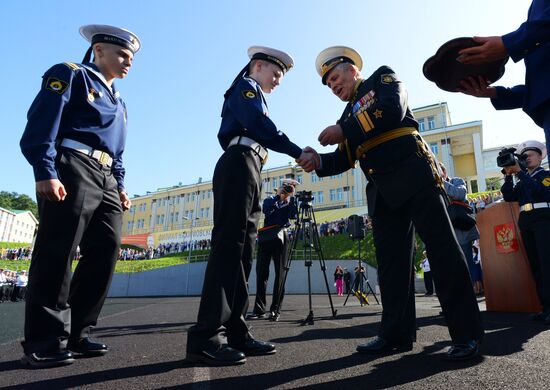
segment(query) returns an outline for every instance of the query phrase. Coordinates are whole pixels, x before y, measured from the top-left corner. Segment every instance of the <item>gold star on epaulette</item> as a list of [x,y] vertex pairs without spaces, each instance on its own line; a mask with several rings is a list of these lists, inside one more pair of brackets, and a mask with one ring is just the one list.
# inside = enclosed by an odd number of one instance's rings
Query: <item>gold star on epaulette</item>
[[379,109],[375,110],[374,114],[375,118],[379,119],[382,118],[382,110],[377,110]]

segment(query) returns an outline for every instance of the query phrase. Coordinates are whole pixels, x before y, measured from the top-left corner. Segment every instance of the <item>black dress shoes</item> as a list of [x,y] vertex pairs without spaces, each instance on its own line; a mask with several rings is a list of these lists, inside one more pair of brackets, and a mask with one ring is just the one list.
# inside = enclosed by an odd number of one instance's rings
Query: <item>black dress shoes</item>
[[537,313],[533,313],[529,315],[530,320],[535,321],[545,321],[546,318],[549,314],[543,312],[539,312]]
[[268,355],[276,353],[276,348],[274,344],[267,342],[257,340],[253,339],[248,339],[244,344],[236,345],[231,345],[231,347],[238,350],[242,352],[247,356],[251,356]]
[[269,316],[269,320],[274,322],[278,322],[279,318],[280,318],[280,314],[276,312],[271,312]]
[[108,348],[105,344],[93,341],[91,338],[87,337],[79,340],[69,340],[67,348],[71,351],[82,357],[89,357],[100,356],[104,355],[108,352]]
[[257,313],[252,313],[248,315],[247,315],[246,319],[253,320],[258,319],[262,319],[267,317],[266,313],[259,314]]
[[61,352],[42,353],[38,352],[25,355],[21,359],[21,363],[27,366],[34,368],[44,368],[62,366],[72,364],[75,360],[71,352],[67,351],[59,351]]
[[364,344],[358,345],[356,349],[358,353],[371,354],[378,354],[392,352],[402,352],[411,351],[413,347],[412,342],[404,342],[396,343],[388,341],[383,338],[376,336],[375,338]]
[[462,344],[456,344],[450,347],[446,354],[446,359],[452,361],[462,361],[472,359],[478,355],[479,348],[479,344],[476,340],[471,340],[466,343]]
[[246,362],[245,354],[224,344],[220,346],[206,349],[196,352],[187,351],[186,360],[187,362],[194,363],[202,362],[208,365],[221,366],[225,366],[242,364]]

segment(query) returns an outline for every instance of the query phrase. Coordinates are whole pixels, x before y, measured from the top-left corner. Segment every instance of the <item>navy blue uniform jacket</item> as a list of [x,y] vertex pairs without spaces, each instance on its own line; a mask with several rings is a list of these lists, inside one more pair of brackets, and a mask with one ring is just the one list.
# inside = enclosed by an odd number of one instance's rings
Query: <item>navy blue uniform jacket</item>
[[285,227],[288,226],[290,218],[296,219],[298,210],[294,196],[290,198],[289,202],[279,203],[280,199],[278,195],[267,197],[263,202],[262,210],[265,216],[264,226],[268,226],[277,225],[281,227]]
[[529,203],[550,202],[550,171],[546,170],[539,166],[531,175],[529,173],[522,171],[517,174],[520,180],[514,187],[512,174],[505,177],[505,182],[501,188],[504,200],[508,202],[514,201],[518,201],[520,206]]
[[301,155],[302,149],[290,141],[286,135],[281,131],[279,131],[273,121],[269,118],[267,105],[262,91],[256,81],[248,77],[244,77],[238,80],[232,91],[226,100],[222,112],[222,122],[218,135],[218,139],[223,150],[226,150],[231,139],[237,136],[245,136],[252,139],[268,149],[287,154],[292,157],[297,158]]
[[28,161],[33,167],[35,180],[58,179],[56,168],[57,143],[66,138],[80,142],[92,148],[106,152],[114,159],[111,169],[120,189],[124,188],[124,170],[122,160],[127,130],[126,126],[127,118],[126,107],[114,85],[110,89],[95,64],[62,63],[55,65],[44,74],[40,91],[34,100],[27,114],[28,121],[20,143],[21,150]]
[[521,108],[542,128],[545,106],[550,103],[550,0],[533,0],[529,10],[527,20],[515,31],[503,36],[503,42],[514,63],[524,59],[526,69],[525,84],[515,86],[511,88],[497,87],[497,98],[491,100],[496,110]]

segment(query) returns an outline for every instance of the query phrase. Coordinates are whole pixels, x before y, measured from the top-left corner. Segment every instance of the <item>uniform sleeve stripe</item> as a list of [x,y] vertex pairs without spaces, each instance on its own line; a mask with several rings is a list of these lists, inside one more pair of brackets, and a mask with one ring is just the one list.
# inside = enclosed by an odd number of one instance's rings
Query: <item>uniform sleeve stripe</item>
[[79,68],[80,70],[80,66],[77,65],[77,64],[70,62],[65,62],[63,63],[74,71],[78,70]]
[[364,116],[364,113],[359,113],[361,114],[357,115],[357,118],[362,128],[365,133],[371,130],[372,128],[372,126],[368,123],[367,118],[368,117]]
[[371,127],[372,128],[374,128],[375,127],[367,111],[363,111],[362,115],[363,114],[365,116]]

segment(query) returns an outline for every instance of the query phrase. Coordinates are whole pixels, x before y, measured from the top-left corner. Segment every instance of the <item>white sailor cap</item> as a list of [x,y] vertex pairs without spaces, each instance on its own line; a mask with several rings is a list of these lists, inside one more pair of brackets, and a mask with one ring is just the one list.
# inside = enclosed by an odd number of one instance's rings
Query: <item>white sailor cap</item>
[[289,54],[279,50],[267,47],[261,46],[251,46],[248,50],[248,55],[250,60],[254,60],[258,59],[267,61],[273,63],[277,65],[282,69],[283,73],[288,72],[294,65],[294,60]]
[[299,185],[300,183],[297,181],[293,179],[289,178],[284,178],[286,179],[282,179],[282,185],[286,185],[285,184],[294,186],[295,187]]
[[518,154],[522,154],[527,151],[532,150],[537,152],[541,154],[543,159],[545,158],[547,154],[547,150],[545,145],[541,142],[534,140],[530,140],[520,143],[517,147],[517,152]]
[[362,69],[363,63],[361,56],[357,51],[349,47],[343,46],[333,46],[323,50],[317,57],[315,64],[317,71],[322,78],[322,83],[326,86],[326,80],[331,70],[337,65],[341,63],[350,63],[356,66],[360,70]]
[[141,43],[137,35],[128,30],[114,26],[106,25],[92,24],[90,25],[85,25],[80,27],[79,32],[92,46],[96,43],[104,42],[121,46],[131,51],[135,54],[141,49]]

